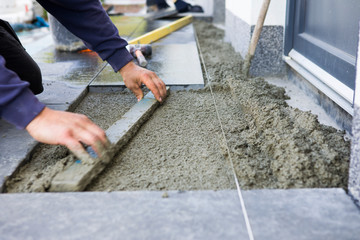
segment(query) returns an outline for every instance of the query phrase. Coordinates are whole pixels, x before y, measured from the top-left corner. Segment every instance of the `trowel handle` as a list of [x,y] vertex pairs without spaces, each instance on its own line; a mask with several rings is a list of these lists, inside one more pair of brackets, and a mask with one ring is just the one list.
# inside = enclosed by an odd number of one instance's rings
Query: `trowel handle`
[[95,152],[91,146],[87,146],[86,149],[87,153],[93,158],[97,158],[98,157],[96,152]]
[[141,67],[146,67],[147,65],[147,61],[144,56],[140,50],[136,50],[135,53],[138,62]]

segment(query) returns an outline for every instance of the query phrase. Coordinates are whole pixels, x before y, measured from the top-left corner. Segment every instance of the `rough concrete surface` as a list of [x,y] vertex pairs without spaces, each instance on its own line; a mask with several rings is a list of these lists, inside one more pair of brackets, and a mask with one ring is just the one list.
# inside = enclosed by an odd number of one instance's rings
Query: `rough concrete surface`
[[[240,74],[242,59],[229,44],[223,42],[224,32],[203,21],[195,23],[205,61],[211,80],[219,112],[224,128],[231,155],[240,184],[243,189],[266,188],[294,188],[341,187],[346,188],[347,184],[350,152],[350,142],[344,141],[344,133],[318,123],[316,116],[290,107],[284,102],[287,98],[284,89],[269,84],[260,78],[246,79]],[[141,128],[135,138],[129,142],[87,190],[92,191],[137,190],[170,190],[225,189],[234,188],[225,141],[222,136],[208,84],[204,90],[172,92],[167,100]],[[51,158],[48,162],[38,156],[22,168],[12,181],[8,181],[7,187],[10,192],[25,191],[35,191],[31,187],[34,181],[44,181],[43,177],[34,178],[55,163],[54,156],[60,152],[56,147],[37,153]],[[106,109],[107,104],[115,105],[112,101],[105,102],[112,95],[115,102],[131,98],[131,94],[117,95],[106,94],[96,95],[92,94],[86,98],[78,110],[87,114],[104,129],[117,119],[113,112],[117,107]]]
[[[57,173],[65,168],[70,159],[68,159],[68,150],[64,147],[41,144],[35,151],[31,160],[20,169],[10,181],[6,182],[6,188],[8,192],[31,192],[46,191],[50,186],[51,180]],[[91,93],[87,95],[82,103],[77,107],[76,112],[86,114],[91,119],[95,121],[98,125],[104,129],[106,129],[110,126],[131,108],[137,101],[135,97],[127,91],[122,92],[112,93],[107,94],[95,93]]]

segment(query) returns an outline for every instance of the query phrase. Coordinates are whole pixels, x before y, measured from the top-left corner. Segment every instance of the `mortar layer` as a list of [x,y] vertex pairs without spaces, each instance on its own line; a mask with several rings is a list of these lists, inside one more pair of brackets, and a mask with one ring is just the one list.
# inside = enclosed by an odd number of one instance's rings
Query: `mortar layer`
[[[20,169],[11,179],[6,182],[6,188],[7,192],[35,192],[44,191],[49,188],[52,178],[65,167],[69,160],[69,152],[66,147],[41,144],[35,151],[30,161],[20,168]],[[89,93],[76,109],[76,112],[87,115],[90,119],[96,122],[101,128],[106,129],[110,126],[131,108],[137,101],[135,97],[128,91],[123,91],[123,92],[103,94],[99,93]]]
[[[241,73],[242,59],[229,44],[223,42],[224,32],[205,22],[196,22],[195,25],[214,93],[219,113],[227,140],[223,139],[208,84],[204,90],[172,92],[166,101],[142,127],[136,136],[120,152],[105,170],[86,190],[91,191],[136,190],[168,190],[225,189],[234,188],[229,161],[231,156],[242,189],[267,188],[283,188],[346,187],[350,154],[350,142],[344,140],[344,133],[320,124],[313,114],[289,107],[285,101],[287,97],[283,88],[276,87],[267,83],[261,78],[246,79]],[[33,191],[34,181],[45,182],[44,172],[53,167],[55,160],[47,162],[36,156],[31,162],[23,167],[8,184],[9,191]],[[77,111],[84,112],[102,127],[106,128],[117,119],[110,110],[103,107],[110,103],[103,102],[110,94],[88,96]],[[45,154],[53,156],[60,153],[60,147],[53,147],[52,150],[44,149]],[[126,95],[117,95],[118,100],[132,96]],[[40,178],[34,178],[41,174]]]

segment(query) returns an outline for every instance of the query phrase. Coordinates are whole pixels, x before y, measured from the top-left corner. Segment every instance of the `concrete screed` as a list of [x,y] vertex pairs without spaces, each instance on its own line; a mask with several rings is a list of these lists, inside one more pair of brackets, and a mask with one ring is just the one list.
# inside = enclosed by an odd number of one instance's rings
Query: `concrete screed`
[[[243,189],[266,188],[346,187],[349,156],[349,143],[344,140],[343,133],[319,124],[312,114],[287,107],[284,89],[271,86],[260,78],[245,79],[239,73],[241,65],[241,57],[235,53],[231,47],[223,42],[223,32],[205,23],[196,23],[200,42],[215,93],[216,99],[238,178]],[[93,191],[142,190],[222,190],[235,188],[230,169],[226,149],[226,142],[222,139],[208,87],[202,90],[180,91],[173,93],[140,130],[138,134],[115,158],[113,162],[87,190]],[[338,189],[318,190],[269,190],[245,192],[245,204],[250,208],[249,215],[256,239],[286,239],[290,236],[294,239],[318,239],[322,237],[329,239],[351,239],[357,235],[359,211],[343,191]],[[232,239],[247,235],[243,223],[243,217],[234,191],[200,192],[185,192],[183,196],[187,210],[182,211],[182,206],[179,202],[168,208],[172,215],[162,218],[162,223],[171,219],[177,223],[190,221],[194,223],[197,216],[201,219],[197,229],[186,226],[182,232],[184,238],[205,238],[212,228],[216,229],[223,228],[216,236]],[[41,146],[30,163],[25,165],[8,183],[7,188],[9,192],[26,192],[40,190],[32,187],[46,182],[46,172],[51,170],[61,158],[67,155],[66,150],[60,147]],[[121,94],[89,94],[76,111],[88,113],[92,119],[104,128],[122,115],[108,110],[118,108],[115,102],[129,103],[137,101],[126,91]],[[70,209],[74,207],[71,202],[92,196],[100,202],[108,201],[110,195],[120,203],[121,195],[134,200],[139,199],[139,194],[149,201],[152,197],[141,192],[110,193],[80,193],[72,195],[33,194],[27,195],[4,195],[0,198],[3,203],[32,196],[35,212],[41,201],[49,202],[56,197],[70,199]],[[153,216],[162,209],[162,205],[143,204],[144,209],[127,210],[129,216],[143,216],[146,212]],[[231,204],[235,204],[237,209],[234,213],[237,220],[236,231],[231,230],[235,221],[230,218],[221,223],[215,222],[219,215],[227,216]],[[180,227],[170,223],[161,225],[167,228],[162,233],[165,239],[172,236]],[[110,226],[107,234],[130,233],[125,229],[117,231]],[[101,105],[99,96],[104,99],[110,99],[110,108],[106,108],[106,103]],[[86,214],[94,214],[101,219],[102,214],[92,210],[81,216],[87,219]],[[284,228],[285,223],[289,224],[293,218],[298,219],[291,228]],[[275,225],[267,230],[261,226],[264,221]],[[147,225],[143,231],[154,236],[151,226]],[[215,214],[207,221],[203,211],[206,207],[206,212]],[[298,226],[303,226],[308,235],[300,235]],[[120,217],[124,211],[112,212],[112,217]],[[169,192],[170,200],[179,196],[176,192]],[[211,207],[200,203],[205,200],[210,204],[221,204]],[[263,211],[258,215],[253,212],[260,207],[264,207]],[[226,206],[224,198],[235,202]],[[328,219],[333,225],[325,224],[318,227]],[[153,192],[159,200],[166,201],[159,197],[160,193]],[[18,215],[20,219],[23,216],[19,207]],[[312,214],[321,207],[319,214]],[[132,239],[140,239],[140,233]],[[219,201],[213,199],[214,194],[218,197]],[[2,230],[10,229],[7,224]],[[307,224],[311,218],[314,224]],[[293,196],[298,200],[293,204]],[[81,233],[86,234],[86,230],[82,229]],[[196,211],[191,210],[195,205]],[[198,196],[192,199],[193,194]],[[273,209],[273,213],[267,211]]]

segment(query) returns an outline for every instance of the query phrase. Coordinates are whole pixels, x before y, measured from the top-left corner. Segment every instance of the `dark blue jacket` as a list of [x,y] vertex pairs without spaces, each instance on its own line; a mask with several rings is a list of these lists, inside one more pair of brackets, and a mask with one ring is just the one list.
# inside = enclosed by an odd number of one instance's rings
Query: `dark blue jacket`
[[[99,0],[37,0],[41,5],[75,35],[82,39],[88,48],[97,52],[102,59],[106,60],[116,72],[133,59],[126,49],[127,42],[119,36],[117,29],[111,21],[102,7]],[[5,67],[5,63],[4,58],[0,56],[0,117],[13,124],[18,128],[23,129],[42,111],[45,105],[37,100],[37,99],[28,88],[29,84],[23,81],[13,72]]]

